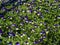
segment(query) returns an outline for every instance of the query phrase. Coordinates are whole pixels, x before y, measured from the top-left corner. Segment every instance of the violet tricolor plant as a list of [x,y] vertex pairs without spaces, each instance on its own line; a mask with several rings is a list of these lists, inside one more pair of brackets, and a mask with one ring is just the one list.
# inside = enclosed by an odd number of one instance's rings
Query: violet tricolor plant
[[60,0],[0,0],[0,45],[60,45]]

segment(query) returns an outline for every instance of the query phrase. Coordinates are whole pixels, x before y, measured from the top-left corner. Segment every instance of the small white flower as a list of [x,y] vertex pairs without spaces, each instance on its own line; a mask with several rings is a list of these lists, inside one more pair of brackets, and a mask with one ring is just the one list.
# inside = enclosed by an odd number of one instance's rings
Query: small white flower
[[30,23],[33,24],[34,24],[34,22]]
[[41,14],[36,14],[39,16]]
[[23,25],[21,22],[20,25]]
[[50,31],[46,31],[46,34],[50,33],[48,32]]
[[21,30],[26,30],[24,28]]
[[1,1],[2,0],[0,0],[0,1]]
[[9,18],[12,19],[12,18],[13,17]]
[[60,19],[60,16],[56,17],[59,19]]
[[24,5],[26,4],[25,2]]
[[25,22],[28,23],[28,21]]
[[17,33],[16,36],[18,36]]
[[23,35],[20,36],[23,37]]
[[42,26],[42,23],[40,23],[40,26]]
[[30,32],[35,32],[35,31],[32,27],[32,31]]
[[37,13],[35,10],[34,13]]
[[0,28],[2,27],[1,25]]
[[30,44],[28,42],[25,44]]
[[24,13],[26,11],[23,10],[22,12]]
[[22,37],[26,35],[24,34],[22,35],[20,36]]
[[30,37],[27,38],[30,39]]
[[42,10],[40,9],[39,9],[40,11]]
[[22,35],[25,36],[25,34]]
[[32,21],[29,21],[29,23],[32,23]]
[[1,38],[1,33],[0,36]]
[[8,28],[7,26],[6,28]]
[[8,25],[7,22],[6,25]]
[[9,38],[11,37],[10,35]]
[[16,28],[16,30],[19,30],[19,28]]
[[27,10],[28,13],[31,11]]

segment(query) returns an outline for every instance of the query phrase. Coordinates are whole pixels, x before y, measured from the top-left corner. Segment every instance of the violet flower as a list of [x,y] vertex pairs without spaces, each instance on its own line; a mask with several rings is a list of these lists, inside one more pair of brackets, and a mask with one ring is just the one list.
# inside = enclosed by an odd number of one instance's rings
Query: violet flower
[[28,21],[30,20],[25,20],[26,23],[30,22]]
[[7,19],[4,17],[1,18],[5,21]]
[[39,33],[41,34],[46,34],[46,32],[44,30]]
[[22,1],[18,2],[18,5],[21,5],[22,3]]
[[42,13],[41,12],[37,12],[37,15],[41,15]]
[[0,14],[0,18],[4,17],[4,15],[2,14]]
[[34,41],[34,44],[38,44],[39,42],[38,41]]
[[22,22],[19,24],[22,26],[25,24]]
[[28,20],[28,16],[23,17],[26,19],[24,20]]
[[16,13],[19,13],[19,10],[16,10]]
[[16,24],[12,24],[12,26],[16,26]]
[[45,34],[42,38],[44,38],[42,39],[46,38],[46,36]]
[[60,0],[55,0],[57,2]]
[[42,42],[43,40],[43,38],[41,38],[40,37],[39,42]]
[[54,26],[59,26],[56,24],[54,24]]
[[29,10],[31,14],[33,11],[32,9]]
[[8,35],[10,36],[14,36],[16,35],[12,32],[8,32]]
[[2,7],[2,10],[5,11],[6,10],[5,7]]
[[0,30],[0,34],[2,34],[3,33],[1,29]]
[[18,42],[16,42],[16,45],[20,45],[20,43]]

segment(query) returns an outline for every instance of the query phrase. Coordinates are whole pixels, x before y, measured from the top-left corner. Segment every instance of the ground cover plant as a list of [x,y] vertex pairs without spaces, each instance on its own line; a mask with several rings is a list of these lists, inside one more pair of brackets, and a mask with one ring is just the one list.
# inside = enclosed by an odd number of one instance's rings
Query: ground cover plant
[[0,0],[0,45],[60,45],[60,0]]

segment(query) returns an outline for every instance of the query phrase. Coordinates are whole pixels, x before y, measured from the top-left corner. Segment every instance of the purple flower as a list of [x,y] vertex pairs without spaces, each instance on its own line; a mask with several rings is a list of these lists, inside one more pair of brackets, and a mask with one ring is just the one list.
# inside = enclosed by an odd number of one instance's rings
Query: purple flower
[[26,19],[24,20],[28,20],[28,16],[23,17]]
[[0,14],[0,18],[4,17],[4,15],[2,14]]
[[28,21],[30,20],[25,20],[26,23],[30,22]]
[[41,34],[46,34],[46,32],[44,30],[39,33]]
[[16,42],[16,45],[20,45],[20,43],[18,42]]
[[21,22],[20,25],[23,26],[24,24],[24,22]]
[[54,24],[54,26],[59,26],[59,24]]
[[42,13],[41,12],[37,12],[37,14],[42,15]]
[[14,36],[16,35],[12,32],[8,32],[8,35],[10,36]]
[[45,34],[42,38],[44,38],[42,39],[46,38],[46,36]]
[[16,24],[12,24],[12,26],[16,26]]
[[1,18],[4,20],[6,20],[6,18],[4,17]]
[[38,41],[34,41],[34,44],[38,44],[39,42]]
[[2,10],[5,11],[6,10],[5,7],[2,7]]
[[19,13],[19,10],[16,10],[16,13]]
[[0,34],[2,34],[3,33],[1,29],[0,30]]
[[17,29],[19,27],[15,24],[12,24],[13,27],[14,25]]
[[41,38],[40,37],[39,42],[42,42],[43,40],[43,38]]
[[21,0],[20,2],[17,3],[21,5],[22,3],[22,2]]
[[31,14],[33,11],[31,8],[30,10]]
[[57,2],[60,0],[55,0]]

